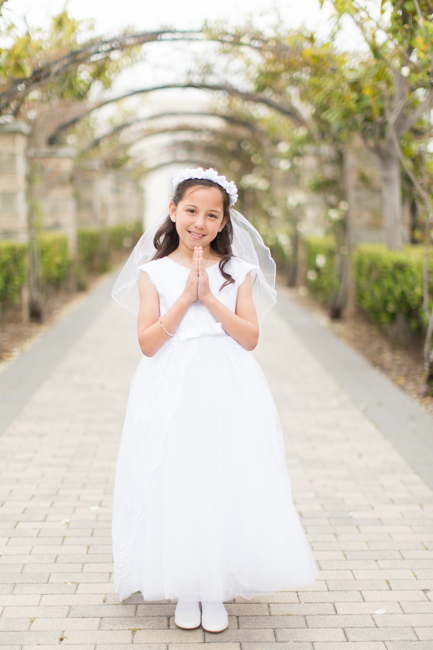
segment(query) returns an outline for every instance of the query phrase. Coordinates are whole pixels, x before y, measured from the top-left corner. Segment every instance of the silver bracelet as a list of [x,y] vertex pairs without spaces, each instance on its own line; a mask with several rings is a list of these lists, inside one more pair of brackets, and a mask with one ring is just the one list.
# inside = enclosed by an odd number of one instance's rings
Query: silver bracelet
[[166,334],[167,334],[171,337],[175,335],[171,333],[167,331],[162,322],[160,318],[158,319],[162,328]]

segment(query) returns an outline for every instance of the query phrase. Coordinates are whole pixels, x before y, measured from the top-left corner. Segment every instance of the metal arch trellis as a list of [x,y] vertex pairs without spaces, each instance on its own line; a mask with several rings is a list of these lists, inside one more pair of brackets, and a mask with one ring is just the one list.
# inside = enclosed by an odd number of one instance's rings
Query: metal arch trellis
[[232,116],[218,113],[194,111],[180,111],[178,112],[169,112],[156,114],[140,118],[123,123],[117,126],[110,131],[103,134],[94,140],[83,152],[87,152],[97,147],[104,139],[115,136],[122,131],[138,124],[155,120],[174,117],[205,117],[218,118],[236,126],[244,127],[254,133],[261,134],[259,129],[251,122]]

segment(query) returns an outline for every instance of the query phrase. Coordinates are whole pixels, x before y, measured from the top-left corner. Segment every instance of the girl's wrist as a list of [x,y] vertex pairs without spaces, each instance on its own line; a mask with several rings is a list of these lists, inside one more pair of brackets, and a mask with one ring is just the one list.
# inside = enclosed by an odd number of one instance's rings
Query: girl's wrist
[[217,299],[215,297],[212,293],[213,292],[209,292],[208,295],[202,298],[201,301],[204,305],[210,309]]
[[181,295],[178,300],[185,308],[187,308],[196,300],[191,298],[187,291],[184,291]]

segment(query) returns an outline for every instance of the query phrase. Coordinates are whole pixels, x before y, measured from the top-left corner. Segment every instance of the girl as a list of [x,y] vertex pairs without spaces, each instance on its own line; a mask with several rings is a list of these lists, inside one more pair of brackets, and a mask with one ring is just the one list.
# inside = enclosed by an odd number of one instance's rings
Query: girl
[[138,337],[143,356],[132,381],[116,471],[112,525],[115,585],[121,600],[140,590],[145,600],[177,599],[174,624],[186,630],[201,626],[210,633],[227,629],[228,617],[223,602],[239,596],[250,599],[259,594],[295,589],[312,584],[319,574],[293,505],[281,426],[269,386],[252,352],[257,345],[260,325],[267,310],[275,303],[275,265],[258,232],[233,207],[237,197],[237,188],[214,170],[195,169],[182,171],[173,181],[175,192],[168,211],[143,235],[113,288],[113,298],[138,315]]

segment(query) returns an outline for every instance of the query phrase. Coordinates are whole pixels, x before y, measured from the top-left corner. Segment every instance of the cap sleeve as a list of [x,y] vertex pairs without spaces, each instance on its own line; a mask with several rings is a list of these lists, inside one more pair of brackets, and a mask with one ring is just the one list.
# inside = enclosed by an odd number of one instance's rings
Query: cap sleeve
[[235,271],[235,278],[239,286],[244,282],[248,273],[251,273],[251,278],[253,283],[257,275],[258,267],[240,258],[236,258]]
[[159,265],[155,264],[156,260],[152,260],[138,267],[138,271],[143,271],[148,275],[150,280],[155,287],[158,288],[158,266]]

